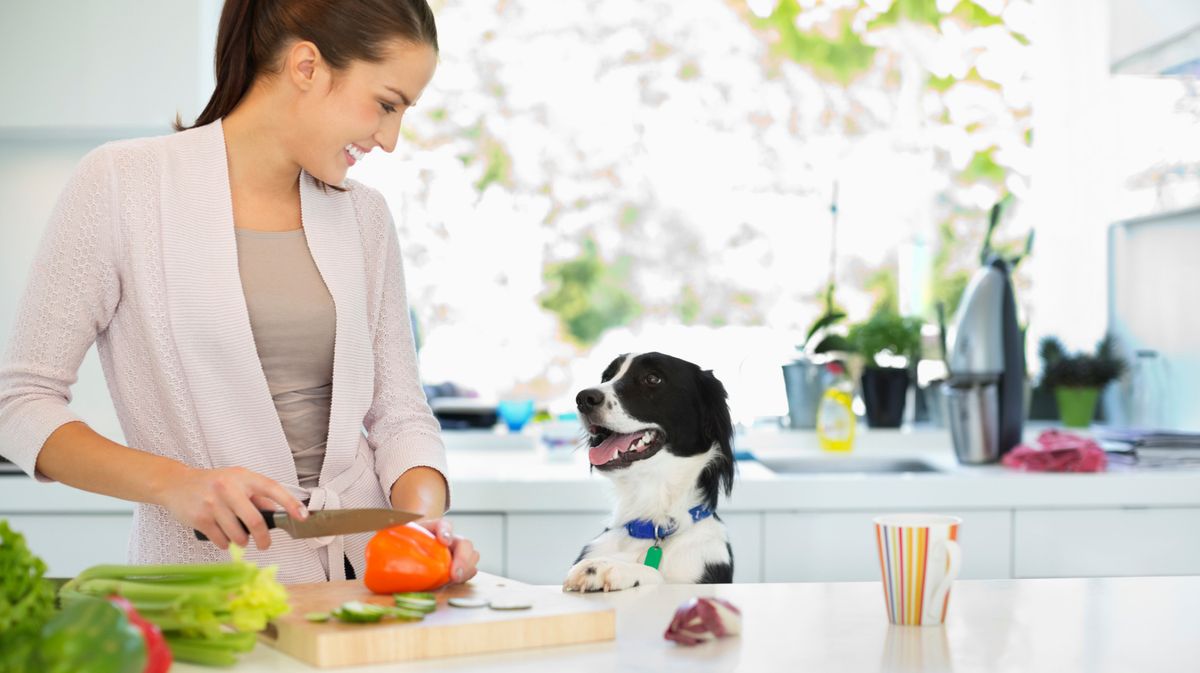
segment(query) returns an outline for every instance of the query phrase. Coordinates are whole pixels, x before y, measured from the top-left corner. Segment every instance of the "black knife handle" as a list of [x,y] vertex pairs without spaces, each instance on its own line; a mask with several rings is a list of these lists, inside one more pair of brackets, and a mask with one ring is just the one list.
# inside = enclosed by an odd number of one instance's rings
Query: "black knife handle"
[[[276,512],[267,510],[258,510],[264,520],[268,530],[276,528],[276,523],[275,518]],[[197,539],[201,541],[207,541],[208,539],[205,534],[198,530],[194,530],[194,533]],[[239,524],[248,535],[249,531],[246,527],[245,523],[238,519]]]

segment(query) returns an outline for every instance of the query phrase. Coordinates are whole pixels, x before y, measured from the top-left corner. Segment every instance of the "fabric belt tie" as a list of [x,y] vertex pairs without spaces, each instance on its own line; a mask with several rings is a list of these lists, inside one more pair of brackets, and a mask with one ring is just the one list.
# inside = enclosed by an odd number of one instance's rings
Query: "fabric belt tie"
[[[369,449],[361,449],[351,466],[324,485],[308,489],[308,510],[313,511],[342,508],[340,496],[343,492],[359,479],[369,466]],[[308,538],[304,540],[312,550],[319,552],[320,548],[327,548],[329,556],[328,563],[330,580],[346,580],[344,561],[345,549],[343,535]]]

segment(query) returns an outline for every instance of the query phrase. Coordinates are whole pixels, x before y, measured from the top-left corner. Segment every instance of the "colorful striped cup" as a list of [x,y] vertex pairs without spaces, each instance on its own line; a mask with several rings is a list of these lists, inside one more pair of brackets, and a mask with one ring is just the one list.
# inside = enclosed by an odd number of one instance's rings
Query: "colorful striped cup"
[[958,576],[961,564],[961,552],[957,540],[961,519],[951,516],[927,514],[893,514],[874,518],[887,611],[891,623],[899,625],[938,625],[944,622],[951,584]]

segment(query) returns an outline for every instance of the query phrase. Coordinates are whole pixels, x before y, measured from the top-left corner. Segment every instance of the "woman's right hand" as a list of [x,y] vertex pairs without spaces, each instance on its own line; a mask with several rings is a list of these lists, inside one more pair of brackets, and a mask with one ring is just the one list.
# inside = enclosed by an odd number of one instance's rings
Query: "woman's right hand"
[[286,510],[289,516],[298,519],[305,519],[309,513],[303,504],[278,483],[262,475],[240,467],[203,469],[189,467],[178,479],[173,481],[162,499],[162,503],[174,517],[186,525],[205,534],[211,542],[224,551],[231,542],[246,547],[251,536],[259,550],[267,550],[270,545],[269,531],[259,510]]

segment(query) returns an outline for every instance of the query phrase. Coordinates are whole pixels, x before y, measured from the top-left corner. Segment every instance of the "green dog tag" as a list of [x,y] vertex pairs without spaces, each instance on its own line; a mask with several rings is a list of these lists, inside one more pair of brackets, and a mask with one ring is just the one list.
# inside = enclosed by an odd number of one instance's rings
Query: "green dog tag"
[[647,550],[644,562],[644,565],[657,569],[659,566],[662,556],[662,548],[656,544]]

